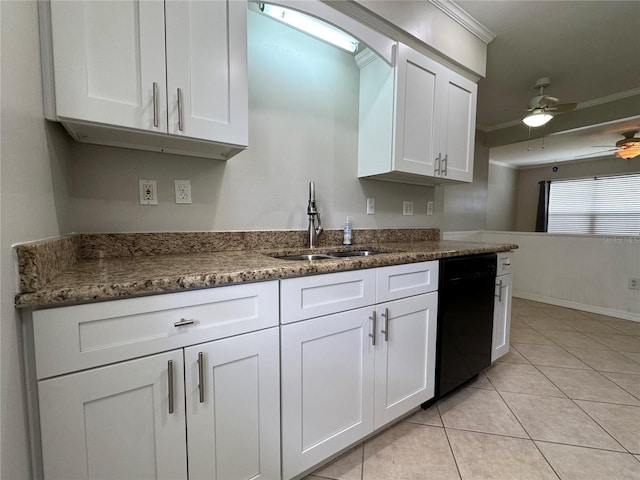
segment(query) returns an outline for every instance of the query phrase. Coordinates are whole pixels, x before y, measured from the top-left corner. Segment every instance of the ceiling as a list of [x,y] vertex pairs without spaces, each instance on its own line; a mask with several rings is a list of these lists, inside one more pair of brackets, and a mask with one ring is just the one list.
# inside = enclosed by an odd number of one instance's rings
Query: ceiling
[[[479,128],[497,137],[500,130],[511,130],[510,140],[491,149],[492,159],[518,166],[584,158],[607,149],[595,145],[614,145],[623,131],[640,129],[640,1],[596,1],[461,0],[454,2],[497,36],[488,46],[486,78],[479,81],[477,123]],[[577,110],[551,120],[546,128],[553,132],[553,123],[562,124],[562,132],[557,131],[545,138],[545,149],[533,148],[527,152],[528,127],[520,122],[529,99],[539,92],[532,86],[539,77],[551,77],[551,85],[544,92],[559,98],[561,102],[577,102]],[[607,124],[589,129],[576,119],[585,117],[583,109],[599,104],[602,112],[603,103],[612,106],[604,119],[590,118],[589,125]],[[620,98],[626,98],[626,108],[617,116],[613,109],[621,104]],[[542,128],[531,129],[531,137],[542,136]],[[514,131],[523,143],[513,146]],[[612,117],[622,119],[623,123],[612,122]]]

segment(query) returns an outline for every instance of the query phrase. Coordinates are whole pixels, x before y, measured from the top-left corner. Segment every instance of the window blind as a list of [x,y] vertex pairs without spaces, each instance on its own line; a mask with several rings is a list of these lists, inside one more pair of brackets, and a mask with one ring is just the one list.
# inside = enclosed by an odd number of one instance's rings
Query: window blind
[[561,233],[636,235],[640,234],[640,174],[625,175],[561,181],[552,181],[550,187],[548,232]]

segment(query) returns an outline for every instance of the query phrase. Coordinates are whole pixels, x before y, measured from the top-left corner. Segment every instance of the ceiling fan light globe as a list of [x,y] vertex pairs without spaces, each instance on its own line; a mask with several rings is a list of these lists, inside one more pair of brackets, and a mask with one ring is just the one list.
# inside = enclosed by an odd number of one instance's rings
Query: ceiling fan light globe
[[619,150],[615,154],[617,157],[625,159],[631,159],[636,157],[640,155],[640,142],[630,142],[625,145]]
[[539,127],[549,122],[553,117],[553,115],[549,113],[541,111],[534,111],[523,118],[522,121],[524,124],[530,127]]

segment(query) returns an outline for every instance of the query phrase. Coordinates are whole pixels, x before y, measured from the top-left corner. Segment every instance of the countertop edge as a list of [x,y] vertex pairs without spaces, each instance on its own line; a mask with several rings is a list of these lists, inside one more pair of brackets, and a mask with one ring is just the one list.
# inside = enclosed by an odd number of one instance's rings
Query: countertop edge
[[195,272],[191,274],[176,274],[134,281],[109,283],[89,282],[82,286],[70,287],[44,287],[34,292],[18,294],[15,298],[15,307],[23,309],[39,309],[145,296],[181,292],[191,290],[262,281],[275,280],[309,275],[322,274],[436,260],[449,257],[488,253],[496,253],[518,249],[517,244],[494,244],[447,241],[451,245],[460,244],[460,248],[444,249],[433,251],[396,252],[368,257],[353,257],[346,259],[311,261],[290,261],[274,259],[266,253],[255,253],[264,257],[265,267],[261,268],[220,270],[216,271]]

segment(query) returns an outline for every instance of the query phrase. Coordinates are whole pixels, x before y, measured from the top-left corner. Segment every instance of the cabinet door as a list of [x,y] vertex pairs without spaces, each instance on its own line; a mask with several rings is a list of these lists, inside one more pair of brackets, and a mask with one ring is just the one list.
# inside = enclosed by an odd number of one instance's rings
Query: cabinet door
[[[157,0],[146,1],[127,0],[114,2],[74,1],[54,1],[50,3],[51,29],[54,63],[56,111],[58,117],[160,132],[166,132],[165,77],[164,2]],[[154,110],[154,83],[157,103]],[[41,6],[47,8],[49,3]]]
[[477,93],[477,84],[451,71],[445,70],[446,74],[441,79],[443,86],[444,103],[442,111],[442,119],[440,135],[440,152],[442,156],[441,177],[448,179],[469,182],[473,181],[473,168],[475,133]]
[[442,97],[443,93],[438,80],[444,69],[436,62],[402,44],[398,44],[396,75],[396,102],[395,135],[394,170],[413,174],[434,176],[435,159],[438,155],[437,145]]
[[374,354],[371,335],[374,335],[372,316],[373,308],[363,308],[287,325],[281,327],[283,478],[289,479],[360,439],[373,430],[373,382]]
[[248,145],[247,33],[247,2],[234,0],[192,1],[166,0],[167,65],[167,96],[169,123],[168,132],[172,134],[239,145]]
[[378,305],[378,321],[379,343],[376,347],[375,360],[375,428],[385,425],[434,396],[437,311],[437,292],[430,293]]
[[512,302],[513,274],[508,274],[496,277],[496,290],[494,304],[493,333],[491,362],[494,361],[509,352],[510,327],[511,309]]
[[[184,415],[183,360],[182,349],[42,381],[38,383],[44,476],[48,479],[172,479],[187,478],[186,450],[186,428]],[[172,362],[173,388],[170,387],[169,362]]]
[[[189,477],[195,479],[255,479],[272,480],[280,477],[280,431],[279,332],[278,327],[220,340],[185,349]],[[202,367],[202,376],[198,375]]]

